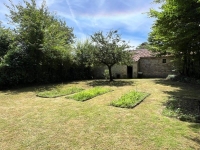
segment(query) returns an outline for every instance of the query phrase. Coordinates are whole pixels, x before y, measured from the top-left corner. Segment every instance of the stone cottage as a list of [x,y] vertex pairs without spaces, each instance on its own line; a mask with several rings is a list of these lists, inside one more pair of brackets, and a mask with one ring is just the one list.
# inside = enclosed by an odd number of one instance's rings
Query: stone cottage
[[[121,65],[116,65],[112,67],[112,73],[115,79],[116,78],[164,78],[171,74],[173,69],[173,62],[172,64],[173,57],[171,56],[166,56],[156,57],[155,53],[153,53],[150,51],[146,49],[140,49],[136,50],[130,51],[133,52],[133,63],[131,66]],[[100,67],[94,68],[94,78],[104,78],[104,71],[108,68],[105,66]]]

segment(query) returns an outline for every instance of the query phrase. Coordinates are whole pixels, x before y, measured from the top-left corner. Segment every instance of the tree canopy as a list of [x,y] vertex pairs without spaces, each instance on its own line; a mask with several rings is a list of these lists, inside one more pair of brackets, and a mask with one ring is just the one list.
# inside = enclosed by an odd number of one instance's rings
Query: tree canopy
[[116,64],[126,64],[130,63],[132,59],[131,58],[132,54],[128,51],[128,48],[130,48],[129,44],[125,41],[121,39],[121,36],[119,35],[117,30],[111,30],[111,31],[107,33],[104,35],[102,31],[100,31],[93,34],[95,35],[91,35],[92,42],[93,42],[95,47],[93,50],[93,62],[96,64],[102,64],[107,66],[109,71],[110,81],[112,81],[113,80],[111,68]]
[[0,71],[1,75],[0,83],[10,85],[21,83],[34,83],[54,81],[59,81],[65,76],[66,79],[68,75],[69,76],[67,68],[69,69],[70,67],[72,57],[71,56],[71,47],[74,38],[73,29],[68,27],[65,22],[59,19],[56,15],[49,12],[44,0],[40,7],[37,6],[35,0],[28,1],[24,0],[23,3],[15,4],[11,1],[9,5],[6,5],[10,12],[7,16],[12,24],[14,28],[12,32],[14,36],[12,46],[9,42],[9,32],[1,27],[0,30],[4,31],[3,36],[6,41],[4,45],[1,42],[1,47],[4,46],[6,50],[1,49],[1,56],[2,58]]
[[40,6],[36,6],[36,0],[25,0],[21,3],[15,4],[10,0],[8,1],[11,3],[6,5],[10,13],[6,15],[12,25],[12,29],[7,28],[0,26],[0,88],[3,88],[16,85],[23,84],[57,82],[81,79],[86,79],[91,78],[91,70],[92,66],[102,64],[108,66],[111,82],[113,79],[111,69],[115,64],[128,64],[131,60],[131,54],[127,49],[131,47],[123,40],[121,38],[117,31],[111,31],[104,35],[103,32],[96,32],[90,39],[83,42],[79,42],[75,43],[74,38],[73,29],[67,26],[66,22],[62,20],[57,16],[49,11],[44,0]]
[[91,66],[92,64],[92,51],[95,47],[94,46],[90,40],[91,39],[87,39],[84,41],[80,41],[80,40],[76,42],[75,47],[75,53],[74,60],[76,60],[76,63],[79,65],[83,67],[85,66],[88,67],[86,66]]
[[200,77],[200,41],[199,43],[200,37],[200,4],[199,0],[155,0],[155,2],[163,4],[159,10],[150,10],[150,16],[157,18],[153,26],[148,40],[151,46],[152,50],[158,52],[163,55],[170,54],[175,56],[175,63],[180,73],[184,75],[195,77]]
[[148,42],[145,42],[141,43],[138,47],[137,45],[136,49],[149,49],[150,47]]
[[12,32],[10,29],[7,29],[1,25],[1,22],[0,25],[0,63],[1,61],[2,60],[4,55],[8,52],[10,44],[12,43],[14,34]]

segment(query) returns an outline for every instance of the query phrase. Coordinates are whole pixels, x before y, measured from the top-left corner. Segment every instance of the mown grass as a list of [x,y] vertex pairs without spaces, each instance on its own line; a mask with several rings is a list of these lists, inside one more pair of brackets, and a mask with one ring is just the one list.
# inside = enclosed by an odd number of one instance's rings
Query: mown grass
[[89,89],[78,93],[71,96],[67,96],[66,98],[71,98],[78,101],[85,101],[95,97],[106,93],[111,91],[111,90],[110,88],[100,87],[95,87],[90,89]]
[[67,95],[79,92],[83,90],[82,88],[75,87],[65,88],[59,87],[55,87],[57,88],[54,88],[50,90],[39,92],[38,91],[37,96],[45,98],[54,98]]
[[112,102],[111,105],[116,107],[127,108],[133,108],[143,101],[149,94],[141,92],[133,91],[130,92],[122,96],[118,99]]
[[[186,84],[170,82],[160,79],[133,79],[135,80],[116,80],[114,85],[103,83],[102,87],[111,89],[113,91],[102,95],[94,97],[93,99],[83,103],[72,100],[66,100],[65,96],[56,98],[49,98],[49,100],[36,96],[36,92],[42,87],[31,87],[5,91],[0,91],[0,150],[7,150],[61,150],[65,149],[74,150],[84,149],[91,150],[117,150],[121,149],[132,150],[160,150],[164,149],[175,150],[185,150],[200,149],[200,124],[184,122],[177,119],[164,116],[162,113],[169,96],[176,95],[194,96],[199,99],[200,88]],[[133,109],[120,109],[110,106],[110,103],[128,92],[137,89],[138,92],[143,92],[151,94],[142,103]],[[80,81],[61,85],[64,89],[76,86],[85,89],[92,89],[94,81]],[[56,87],[60,85],[49,85],[48,89]],[[120,81],[126,82],[126,84],[120,84]],[[47,89],[46,85],[44,88]]]

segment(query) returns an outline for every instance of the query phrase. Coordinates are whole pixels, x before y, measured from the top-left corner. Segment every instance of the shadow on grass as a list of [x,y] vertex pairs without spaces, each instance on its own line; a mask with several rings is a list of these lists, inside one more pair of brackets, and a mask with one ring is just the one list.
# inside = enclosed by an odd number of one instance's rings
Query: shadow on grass
[[189,125],[190,127],[194,129],[194,131],[198,132],[199,134],[200,132],[200,124],[196,123]]
[[[22,93],[27,92],[35,92],[48,91],[53,89],[57,87],[62,85],[62,83],[56,83],[54,84],[39,84],[23,85],[17,86],[9,89],[3,90],[1,90],[1,92],[6,94],[7,95],[13,95]],[[66,84],[65,82],[64,84]]]
[[[13,95],[22,93],[27,92],[37,92],[48,91],[58,87],[58,86],[62,86],[62,84],[68,84],[70,83],[77,84],[80,82],[78,81],[74,81],[72,82],[58,83],[42,84],[38,84],[22,85],[18,86],[8,89],[4,90],[0,90],[0,92],[5,93],[7,95]],[[132,85],[135,83],[131,80],[116,80],[111,82],[107,80],[92,80],[88,82],[86,81],[85,80],[86,84],[87,84],[91,86],[116,86],[118,87],[123,86]]]
[[198,99],[190,98],[186,98],[182,96],[178,97],[179,96],[171,96],[173,97],[169,97],[167,102],[165,103],[164,104],[167,110],[171,112],[171,111],[175,113],[172,115],[171,116],[175,117],[181,120],[181,121],[194,122],[200,123],[200,100]]
[[[200,146],[200,137],[195,137],[193,138],[189,137],[185,137],[188,139],[196,143],[198,143],[196,144]],[[194,147],[189,147],[192,149],[197,149]]]
[[[156,84],[160,84],[166,86],[168,86],[176,88],[176,90],[169,91],[167,90],[163,92],[169,95],[169,97],[166,103],[164,103],[162,104],[166,107],[165,110],[168,109],[174,114],[175,112],[176,118],[177,118],[183,121],[192,122],[197,122],[195,123],[191,123],[187,126],[192,129],[192,131],[198,135],[200,134],[200,85],[188,83],[183,83],[175,81],[163,80],[155,80],[155,81]],[[185,137],[188,139],[196,143],[200,146],[200,136],[195,136],[197,137]],[[196,149],[195,147],[191,147],[192,149]]]
[[130,85],[128,86],[134,85],[134,82],[131,80],[116,80],[109,82],[111,81],[105,80],[94,80],[87,83],[87,84],[91,86],[117,86],[118,87],[123,86],[127,86]]
[[171,81],[162,79],[160,80],[155,80],[155,83],[167,86],[169,86],[177,88],[178,89],[171,91],[169,91],[167,90],[163,92],[169,95],[168,100],[167,102],[163,104],[167,109],[169,109],[177,114],[177,118],[178,118],[183,121],[194,122],[200,123],[200,85],[188,83],[184,83],[173,81]]

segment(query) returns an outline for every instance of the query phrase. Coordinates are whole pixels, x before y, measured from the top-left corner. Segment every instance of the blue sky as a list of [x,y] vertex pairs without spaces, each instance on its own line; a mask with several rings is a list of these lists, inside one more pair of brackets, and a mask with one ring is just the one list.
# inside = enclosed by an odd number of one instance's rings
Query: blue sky
[[[121,35],[121,37],[135,47],[143,42],[147,41],[148,34],[151,30],[151,27],[153,23],[154,19],[148,17],[147,13],[150,8],[158,9],[158,5],[154,4],[152,0],[45,0],[50,12],[55,12],[61,19],[65,20],[68,26],[74,28],[74,33],[77,39],[83,40],[98,31],[108,32],[111,30],[118,30]],[[1,0],[0,5],[0,20],[4,26],[7,26],[7,20],[5,14],[9,13],[8,9],[4,5],[3,3],[10,4],[8,0]],[[23,0],[12,0],[14,4],[17,4]],[[36,0],[39,7],[42,1],[43,0]]]

